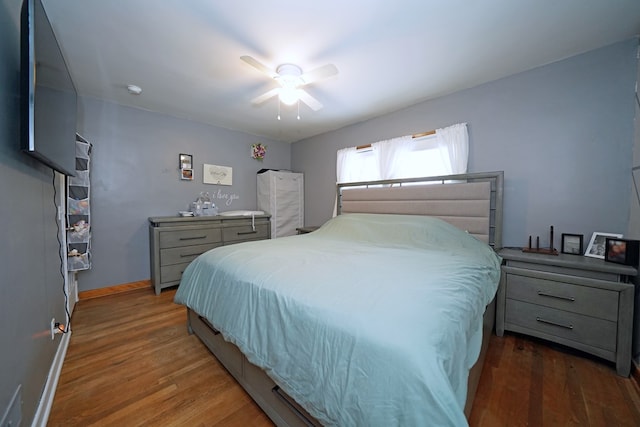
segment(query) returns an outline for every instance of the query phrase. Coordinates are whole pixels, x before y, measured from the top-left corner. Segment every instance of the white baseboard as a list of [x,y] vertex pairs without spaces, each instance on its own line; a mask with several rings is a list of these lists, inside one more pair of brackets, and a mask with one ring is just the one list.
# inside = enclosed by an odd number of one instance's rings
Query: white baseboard
[[56,352],[54,359],[50,368],[46,383],[33,421],[31,425],[33,427],[46,427],[48,419],[53,402],[57,386],[69,343],[71,334],[71,329],[69,332],[62,335],[61,341]]

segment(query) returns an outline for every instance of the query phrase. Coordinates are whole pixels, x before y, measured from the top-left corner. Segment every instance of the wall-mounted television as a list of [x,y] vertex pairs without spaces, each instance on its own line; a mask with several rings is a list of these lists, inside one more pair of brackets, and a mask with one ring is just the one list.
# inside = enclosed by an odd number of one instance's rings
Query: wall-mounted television
[[21,20],[21,149],[25,152],[57,171],[66,175],[75,175],[75,142],[77,111],[77,93],[65,60],[41,0],[23,0]]

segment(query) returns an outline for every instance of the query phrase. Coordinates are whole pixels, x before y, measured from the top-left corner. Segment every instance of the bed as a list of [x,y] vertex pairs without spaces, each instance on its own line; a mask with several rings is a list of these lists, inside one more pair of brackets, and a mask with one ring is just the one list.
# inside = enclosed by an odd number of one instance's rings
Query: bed
[[500,259],[495,252],[501,245],[503,172],[492,172],[406,180],[395,180],[338,185],[338,215],[313,233],[215,248],[195,259],[185,271],[174,301],[187,306],[189,331],[195,333],[278,426],[333,425],[464,425],[471,408],[494,319],[494,299],[500,276]]

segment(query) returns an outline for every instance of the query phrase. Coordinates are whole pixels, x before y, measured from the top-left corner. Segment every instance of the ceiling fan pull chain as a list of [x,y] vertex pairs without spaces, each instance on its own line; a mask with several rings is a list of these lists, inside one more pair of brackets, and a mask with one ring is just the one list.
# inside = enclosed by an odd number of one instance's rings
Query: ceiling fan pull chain
[[297,111],[298,109],[297,116],[297,120],[300,120],[300,101],[298,98],[297,105]]
[[280,107],[281,103],[280,99],[278,99],[278,111],[277,120],[281,120],[280,111]]

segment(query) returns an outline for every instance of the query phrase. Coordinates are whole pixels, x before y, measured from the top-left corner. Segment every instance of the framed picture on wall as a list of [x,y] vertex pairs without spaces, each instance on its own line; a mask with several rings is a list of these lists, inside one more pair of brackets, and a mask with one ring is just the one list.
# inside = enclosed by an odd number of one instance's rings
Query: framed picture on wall
[[584,255],[586,256],[603,259],[605,258],[606,246],[606,238],[616,238],[620,239],[624,236],[621,234],[608,233],[598,232],[594,232]]
[[180,155],[179,153],[179,168],[182,169],[193,169],[193,156],[189,154],[185,154],[181,153]]
[[193,180],[193,170],[191,169],[181,169],[181,179],[184,180]]
[[575,234],[563,233],[561,243],[561,253],[579,255],[583,254],[583,234]]

